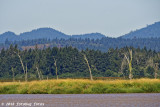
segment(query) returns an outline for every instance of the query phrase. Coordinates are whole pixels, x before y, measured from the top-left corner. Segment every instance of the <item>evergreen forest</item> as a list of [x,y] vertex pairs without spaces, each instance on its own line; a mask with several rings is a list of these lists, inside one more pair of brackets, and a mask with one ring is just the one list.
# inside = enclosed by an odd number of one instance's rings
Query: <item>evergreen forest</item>
[[[24,80],[24,78],[30,80],[38,80],[52,78],[56,78],[57,75],[60,78],[87,78],[90,76],[88,66],[86,61],[84,55],[88,61],[89,66],[92,72],[93,78],[100,77],[116,77],[128,79],[130,74],[130,69],[133,78],[160,78],[160,69],[159,71],[160,63],[160,53],[146,48],[147,47],[141,48],[128,47],[118,48],[109,48],[107,52],[103,52],[99,50],[87,49],[83,50],[83,49],[79,50],[76,48],[70,46],[60,47],[48,47],[44,49],[39,49],[36,44],[34,49],[20,50],[17,45],[10,45],[8,49],[3,48],[0,53],[0,80],[5,79]],[[130,53],[130,52],[132,52],[132,57]],[[130,63],[128,62],[130,58]]]

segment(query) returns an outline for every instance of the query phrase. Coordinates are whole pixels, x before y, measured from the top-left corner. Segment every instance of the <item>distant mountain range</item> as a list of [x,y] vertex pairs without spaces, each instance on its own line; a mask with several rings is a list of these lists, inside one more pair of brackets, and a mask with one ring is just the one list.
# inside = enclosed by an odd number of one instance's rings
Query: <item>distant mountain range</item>
[[147,25],[147,27],[134,31],[132,31],[129,33],[122,36],[120,37],[128,39],[139,38],[157,38],[155,37],[159,38],[160,36],[160,22],[157,22],[151,25]]
[[79,38],[86,39],[84,38],[95,39],[100,39],[104,37],[105,37],[105,35],[98,33],[92,33],[80,35],[67,35],[61,32],[51,28],[38,28],[40,29],[33,30],[29,32],[25,32],[20,34],[21,35],[17,35],[13,32],[11,32],[9,31],[4,33],[0,35],[0,43],[4,43],[7,38],[10,41],[16,41],[27,40],[40,39],[44,38],[49,39],[57,39],[55,38],[59,39],[63,38],[64,39],[75,38]]
[[[9,31],[4,33],[0,35],[0,43],[4,43],[6,40],[7,38],[10,41],[16,41],[27,40],[40,39],[44,38],[49,39],[57,39],[55,38],[59,39],[63,38],[64,39],[75,38],[79,38],[86,39],[84,38],[95,39],[100,39],[104,37],[106,37],[106,36],[100,33],[92,33],[80,35],[67,35],[61,32],[51,28],[38,28],[40,29],[33,30],[29,32],[25,32],[20,34],[21,35],[17,35],[13,32],[11,32]],[[159,38],[160,36],[160,22],[157,22],[151,25],[148,25],[147,27],[134,31],[131,32],[122,36],[119,37],[121,38],[127,39],[140,38],[157,38],[155,37]]]

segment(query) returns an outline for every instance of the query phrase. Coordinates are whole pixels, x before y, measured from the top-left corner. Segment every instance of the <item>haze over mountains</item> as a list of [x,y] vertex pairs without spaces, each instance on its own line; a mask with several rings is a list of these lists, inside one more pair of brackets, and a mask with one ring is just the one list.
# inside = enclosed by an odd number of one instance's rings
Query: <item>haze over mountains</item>
[[[29,32],[25,32],[20,34],[21,35],[17,35],[13,32],[11,32],[9,31],[4,33],[0,35],[0,43],[4,43],[6,40],[7,38],[10,41],[16,41],[27,40],[40,39],[44,38],[49,39],[57,39],[55,38],[59,39],[63,38],[64,39],[75,38],[79,38],[86,39],[84,38],[95,39],[100,39],[104,37],[106,37],[106,36],[100,33],[92,33],[80,35],[68,35],[54,29],[50,28],[38,28],[40,29],[33,30]],[[160,22],[157,22],[151,25],[148,25],[147,27],[134,31],[131,32],[122,36],[119,36],[125,39],[142,38],[159,38],[160,36]]]

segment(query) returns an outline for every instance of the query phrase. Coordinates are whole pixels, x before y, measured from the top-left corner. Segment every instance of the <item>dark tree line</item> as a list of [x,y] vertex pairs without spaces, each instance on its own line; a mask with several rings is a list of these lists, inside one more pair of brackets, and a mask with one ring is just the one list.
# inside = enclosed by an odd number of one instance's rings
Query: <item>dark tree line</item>
[[[3,79],[12,79],[13,77],[16,79],[23,79],[25,78],[25,74],[27,73],[27,78],[30,79],[43,79],[48,77],[49,78],[56,78],[56,68],[57,70],[57,74],[59,78],[63,78],[67,77],[72,78],[78,78],[89,77],[89,72],[87,64],[84,58],[84,54],[88,60],[89,65],[92,71],[93,78],[96,77],[121,77],[128,78],[129,74],[129,67],[126,61],[125,56],[125,55],[129,55],[128,50],[128,49],[132,50],[133,57],[132,64],[132,72],[133,78],[147,77],[152,78],[159,77],[160,57],[160,53],[151,50],[147,50],[146,48],[139,49],[141,48],[126,47],[118,49],[119,48],[111,48],[106,52],[102,52],[98,50],[90,50],[92,49],[81,50],[81,51],[76,48],[70,47],[72,46],[60,48],[54,47],[52,48],[40,49],[36,46],[35,45],[35,49],[23,50],[19,50],[17,45],[13,46],[12,44],[8,49],[2,49],[0,53],[0,78]],[[20,58],[21,57],[22,62],[21,64]],[[22,64],[23,63],[24,68],[23,70]],[[55,60],[56,62],[56,67],[55,64]],[[26,73],[24,73],[25,70]]]

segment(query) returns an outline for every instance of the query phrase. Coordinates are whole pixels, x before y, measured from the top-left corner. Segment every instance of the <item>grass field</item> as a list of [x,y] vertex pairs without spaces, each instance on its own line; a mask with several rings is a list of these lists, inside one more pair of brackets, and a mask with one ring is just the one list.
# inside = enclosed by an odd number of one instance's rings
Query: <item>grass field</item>
[[0,82],[0,94],[96,94],[115,93],[160,93],[160,79],[142,79],[124,80],[97,80],[91,81],[87,79],[60,79],[58,80],[44,80],[40,81],[22,82]]

